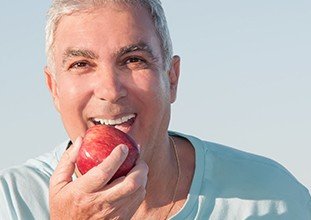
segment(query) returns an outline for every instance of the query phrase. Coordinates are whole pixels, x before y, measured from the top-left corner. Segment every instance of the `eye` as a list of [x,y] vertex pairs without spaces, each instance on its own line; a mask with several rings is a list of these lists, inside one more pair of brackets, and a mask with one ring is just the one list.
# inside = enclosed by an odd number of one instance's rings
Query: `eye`
[[138,57],[131,57],[127,59],[125,63],[127,64],[134,63],[143,62],[147,62],[145,60]]
[[73,69],[86,68],[90,66],[90,63],[87,61],[78,61],[76,62],[75,62],[69,66],[69,69]]
[[123,65],[127,67],[128,69],[135,70],[144,69],[148,67],[148,63],[145,59],[135,56],[131,57],[126,58],[123,62]]

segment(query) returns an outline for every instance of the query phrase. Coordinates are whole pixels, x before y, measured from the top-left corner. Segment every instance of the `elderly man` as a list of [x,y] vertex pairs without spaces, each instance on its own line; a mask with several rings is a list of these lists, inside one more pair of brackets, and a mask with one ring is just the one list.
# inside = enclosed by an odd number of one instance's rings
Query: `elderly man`
[[[306,219],[311,219],[311,200],[308,190],[304,187],[285,169],[273,161],[216,144],[204,141],[189,135],[168,131],[170,116],[170,105],[175,101],[179,76],[180,58],[172,55],[172,47],[164,13],[159,0],[54,0],[49,11],[46,29],[46,43],[48,62],[45,72],[47,85],[51,93],[56,108],[59,112],[70,140],[63,143],[52,152],[28,161],[23,165],[5,170],[1,172],[0,198],[0,219],[179,219]],[[84,175],[80,174],[75,165],[79,148],[86,130],[96,124],[108,124],[130,135],[141,147],[139,159],[133,169],[125,176],[110,182],[111,178],[127,156],[128,148],[124,145],[118,145],[108,158]]]

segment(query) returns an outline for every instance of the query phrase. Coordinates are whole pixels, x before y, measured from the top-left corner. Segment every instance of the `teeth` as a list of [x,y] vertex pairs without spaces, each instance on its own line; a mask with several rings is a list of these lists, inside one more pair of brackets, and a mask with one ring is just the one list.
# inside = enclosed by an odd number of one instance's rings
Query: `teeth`
[[130,114],[130,115],[119,118],[114,120],[112,119],[105,119],[93,118],[94,122],[99,123],[103,125],[116,125],[121,124],[135,117],[135,115],[134,114]]

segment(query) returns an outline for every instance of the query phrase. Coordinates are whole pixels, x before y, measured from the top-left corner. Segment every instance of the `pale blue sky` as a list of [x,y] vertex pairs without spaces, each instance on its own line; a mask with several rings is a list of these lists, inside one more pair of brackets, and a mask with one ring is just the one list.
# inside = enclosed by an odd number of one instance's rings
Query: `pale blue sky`
[[[173,106],[171,129],[196,135],[204,139],[231,146],[238,149],[269,157],[279,162],[292,172],[304,185],[311,189],[310,161],[311,149],[311,85],[311,29],[311,0],[261,0],[211,1],[167,0],[162,2],[166,11],[175,51],[182,59],[182,68],[178,99]],[[27,159],[48,151],[64,140],[66,136],[59,117],[54,108],[44,82],[43,68],[45,64],[44,45],[44,32],[45,14],[50,1],[34,0],[21,1],[13,0],[2,0],[0,12],[0,49],[1,79],[0,94],[1,104],[0,113],[2,121],[0,126],[1,148],[0,169],[16,164],[20,164]]]

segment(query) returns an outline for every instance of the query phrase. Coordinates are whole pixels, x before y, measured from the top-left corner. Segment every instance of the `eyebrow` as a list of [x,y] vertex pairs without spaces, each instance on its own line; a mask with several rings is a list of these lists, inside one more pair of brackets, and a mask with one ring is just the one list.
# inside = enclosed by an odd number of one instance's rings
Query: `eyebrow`
[[[123,47],[118,50],[114,55],[117,57],[120,57],[128,53],[134,52],[137,51],[147,52],[151,57],[155,58],[155,56],[153,53],[153,52],[150,47],[146,43],[142,42],[138,42],[138,43],[131,44]],[[62,62],[63,64],[64,65],[69,58],[76,57],[83,57],[89,59],[97,59],[100,57],[92,51],[87,49],[82,49],[68,48],[64,53]]]
[[68,59],[72,57],[84,57],[88,59],[96,59],[99,57],[93,51],[85,49],[79,49],[69,48],[64,52],[63,59],[63,64],[65,64]]
[[155,57],[152,50],[149,46],[149,45],[143,42],[139,42],[137,43],[128,45],[124,47],[123,47],[114,54],[117,56],[122,56],[128,53],[134,52],[137,51],[147,52],[150,56]]

